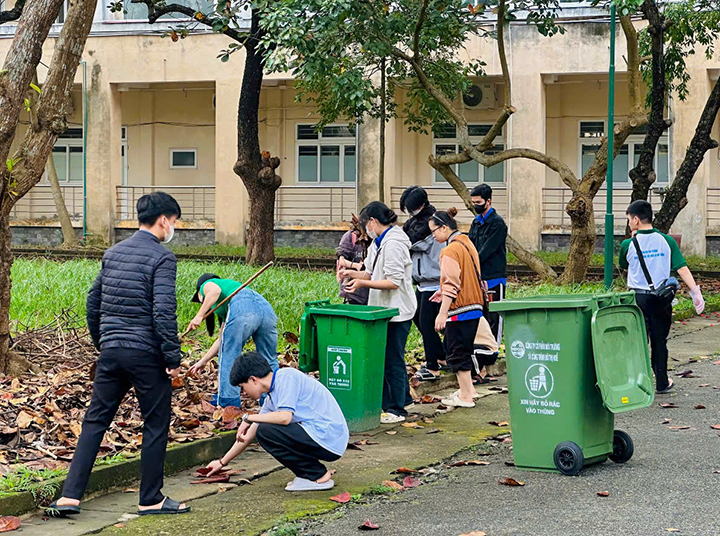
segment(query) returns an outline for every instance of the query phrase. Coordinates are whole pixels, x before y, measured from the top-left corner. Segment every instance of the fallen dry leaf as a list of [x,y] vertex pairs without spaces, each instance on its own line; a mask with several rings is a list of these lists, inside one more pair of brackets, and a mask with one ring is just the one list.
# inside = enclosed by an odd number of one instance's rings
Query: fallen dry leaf
[[504,462],[506,466],[510,467],[514,467],[517,465],[513,462],[506,462],[508,461]]
[[351,501],[352,498],[350,493],[348,492],[344,492],[340,494],[332,497],[331,496],[329,500],[342,504],[345,504]]
[[672,403],[660,403],[659,406],[666,409],[677,409],[678,407],[676,404]]
[[233,421],[234,420],[238,420],[245,412],[239,408],[235,406],[228,406],[223,409],[222,416],[222,420],[225,422]]
[[425,427],[420,425],[416,422],[405,422],[401,424],[403,425],[402,426],[406,428],[418,429],[422,429]]
[[660,423],[660,424],[665,425],[670,423],[672,419],[666,418],[661,422]]
[[380,442],[375,442],[368,439],[363,439],[353,442],[352,444],[357,446],[364,445],[378,445],[379,443]]
[[291,344],[296,345],[299,343],[299,339],[297,335],[294,333],[287,331],[283,333],[283,336],[288,343]]
[[118,528],[124,528],[127,526],[123,523],[117,523],[113,525],[113,527]]
[[404,489],[404,487],[395,481],[386,480],[382,482],[383,486],[394,489],[398,491],[400,491]]
[[403,487],[406,488],[415,488],[421,485],[422,483],[421,481],[417,479],[412,476],[408,476],[403,479]]
[[139,493],[139,489],[137,488],[125,488],[123,491],[123,493]]
[[13,531],[19,528],[21,524],[20,518],[13,516],[5,516],[0,518],[0,532],[6,532]]
[[440,398],[434,397],[431,395],[423,395],[419,400],[421,404],[429,404],[438,403],[442,400]]
[[392,472],[395,474],[416,474],[418,471],[410,469],[406,467],[401,467]]
[[433,419],[429,418],[426,417],[422,419],[425,424],[432,424],[436,421]]
[[191,481],[191,484],[199,484],[222,483],[227,483],[230,479],[230,475],[226,474],[221,474],[219,475],[215,475],[201,479],[202,480]]
[[506,421],[496,422],[498,421],[491,421],[487,423],[494,426],[503,427],[509,426],[507,425],[510,424]]
[[670,533],[679,533],[680,531],[679,529],[675,528],[667,528],[666,531]]
[[715,470],[714,469],[713,474],[720,474],[720,470]]
[[212,404],[205,400],[201,400],[201,408],[204,413],[207,413],[212,414],[215,412],[215,408]]
[[178,377],[173,378],[171,384],[173,389],[178,389],[184,386],[185,385],[184,381],[182,377],[178,376]]
[[18,428],[23,429],[28,428],[33,421],[33,416],[29,414],[22,410],[18,415],[16,421]]
[[398,431],[392,430],[384,432],[388,435],[396,435]]
[[720,424],[715,424],[717,425],[711,425],[711,429],[718,430],[720,430]]
[[509,486],[524,486],[524,482],[522,481],[518,481],[510,477],[506,477],[499,480],[498,479],[498,484]]
[[601,497],[608,497],[610,496],[610,492],[608,491],[599,491],[601,492],[597,492],[597,495]]
[[481,531],[471,531],[473,532],[464,533],[459,536],[487,536],[485,532]]
[[485,466],[490,465],[490,462],[477,460],[461,460],[450,465],[450,467],[471,466]]
[[358,527],[359,530],[378,530],[380,527],[380,525],[373,523],[370,519],[366,519],[363,524]]
[[703,383],[705,384],[700,384],[699,387],[704,387],[702,388],[707,387],[711,385],[708,383]]
[[441,431],[440,429],[434,428],[427,431],[426,434],[433,434],[440,433]]
[[703,404],[699,404],[697,405],[696,405],[694,409],[698,410],[705,409],[706,409],[706,406],[702,405]]
[[668,429],[675,430],[687,430],[691,428],[688,426],[669,426]]

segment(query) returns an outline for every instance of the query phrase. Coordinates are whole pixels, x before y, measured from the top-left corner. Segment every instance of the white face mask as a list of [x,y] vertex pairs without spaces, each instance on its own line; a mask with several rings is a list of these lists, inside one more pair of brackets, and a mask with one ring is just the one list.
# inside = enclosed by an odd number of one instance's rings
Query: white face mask
[[366,231],[369,237],[374,240],[375,239],[379,236],[377,234],[375,231],[371,230],[367,227],[366,226]]
[[410,211],[409,213],[411,217],[415,217],[416,216],[422,211],[422,207],[414,211]]
[[174,226],[170,225],[169,226],[169,231],[166,232],[164,240],[161,242],[166,244],[169,243],[173,239],[174,235]]

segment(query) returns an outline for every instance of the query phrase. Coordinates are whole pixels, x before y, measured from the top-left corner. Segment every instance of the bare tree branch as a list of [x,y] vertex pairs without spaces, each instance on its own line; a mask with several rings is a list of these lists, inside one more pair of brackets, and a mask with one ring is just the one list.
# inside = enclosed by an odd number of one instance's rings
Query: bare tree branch
[[0,24],[15,21],[19,19],[22,13],[26,0],[18,0],[13,8],[9,10],[0,11]]
[[419,46],[420,38],[421,31],[425,21],[425,18],[428,5],[428,0],[423,0],[423,2],[419,14],[414,34],[413,47],[413,52],[416,59],[420,58]]

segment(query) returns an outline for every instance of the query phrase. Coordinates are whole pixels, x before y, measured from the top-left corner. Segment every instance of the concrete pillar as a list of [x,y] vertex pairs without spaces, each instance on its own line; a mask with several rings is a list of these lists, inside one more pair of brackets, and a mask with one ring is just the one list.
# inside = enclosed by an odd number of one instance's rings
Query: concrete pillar
[[[532,251],[538,251],[540,247],[542,224],[542,190],[545,184],[546,169],[544,165],[527,159],[515,159],[509,161],[507,171],[509,213],[507,219],[510,234],[524,246]],[[546,106],[545,87],[540,73],[528,69],[524,72],[525,66],[517,66],[512,75],[513,103],[518,111],[511,117],[508,127],[509,148],[529,148],[544,152],[546,148]]]
[[108,71],[96,61],[90,61],[88,65],[88,91],[87,100],[88,128],[86,133],[87,145],[87,227],[92,239],[100,239],[105,242],[110,242],[113,225],[115,220],[116,186],[120,185],[122,180],[122,131],[122,115],[121,98],[116,86],[108,82]]
[[[357,205],[359,211],[369,203],[381,199],[380,188],[379,168],[380,156],[380,120],[367,117],[358,130],[359,159],[358,180],[358,196]],[[389,169],[386,161],[386,176]]]
[[246,221],[249,205],[246,190],[242,180],[232,171],[237,158],[237,113],[241,84],[240,79],[229,79],[216,81],[215,142],[215,225],[216,241],[223,244],[240,245],[244,243]]
[[[696,70],[691,76],[688,99],[684,101],[674,100],[672,110],[673,125],[671,129],[670,142],[671,142],[670,179],[672,181],[686,154],[687,148],[690,144],[706,101],[712,89],[712,83],[704,67]],[[689,186],[687,194],[688,204],[678,215],[671,229],[671,233],[682,235],[681,248],[685,254],[706,255],[706,197],[707,189],[710,185],[710,159],[715,157],[715,151],[709,151]],[[660,206],[656,204],[653,210],[658,211]]]

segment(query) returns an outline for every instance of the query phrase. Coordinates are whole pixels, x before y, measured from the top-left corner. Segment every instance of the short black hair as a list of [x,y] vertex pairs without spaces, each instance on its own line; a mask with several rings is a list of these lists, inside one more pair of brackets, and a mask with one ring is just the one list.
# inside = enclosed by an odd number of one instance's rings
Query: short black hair
[[632,217],[637,216],[642,223],[651,223],[653,218],[653,210],[651,205],[648,201],[644,200],[636,200],[629,205],[626,211],[626,214]]
[[181,210],[179,205],[173,197],[166,193],[161,191],[151,193],[141,196],[137,203],[137,207],[138,220],[140,224],[151,226],[154,225],[161,216],[165,216],[169,218],[173,216],[181,218]]
[[411,186],[404,190],[400,198],[400,209],[402,212],[415,211],[423,206],[428,204],[428,195],[424,188],[417,186]]
[[362,225],[366,225],[371,218],[375,218],[377,220],[383,225],[390,225],[395,223],[398,218],[394,211],[393,211],[385,204],[379,201],[373,201],[363,208],[360,214],[359,220]]
[[454,219],[458,212],[455,207],[451,207],[446,211],[437,211],[433,214],[432,218],[437,225],[442,226],[447,226],[453,230],[457,230],[457,223],[455,219]]
[[238,386],[248,381],[250,377],[262,378],[272,373],[272,369],[266,359],[256,352],[245,352],[234,361],[229,377],[231,386]]
[[481,184],[474,187],[471,192],[471,197],[479,196],[480,197],[487,201],[492,199],[492,188],[487,184]]

